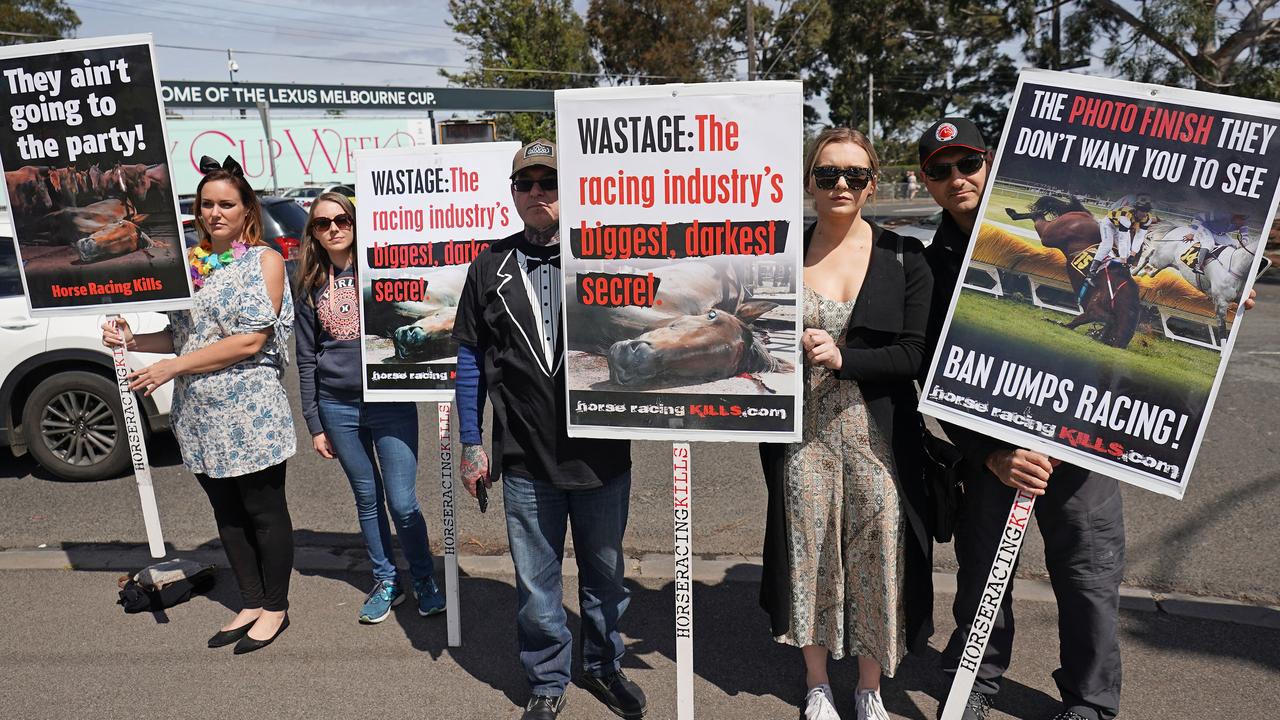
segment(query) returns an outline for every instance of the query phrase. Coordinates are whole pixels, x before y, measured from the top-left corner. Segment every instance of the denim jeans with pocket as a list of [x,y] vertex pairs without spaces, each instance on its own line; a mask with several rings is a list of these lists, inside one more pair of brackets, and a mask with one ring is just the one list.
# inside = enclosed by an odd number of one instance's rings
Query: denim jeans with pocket
[[413,578],[420,579],[433,575],[434,566],[428,543],[427,527],[416,494],[418,435],[417,409],[413,403],[367,403],[360,400],[340,401],[321,398],[319,402],[320,419],[332,448],[348,478],[355,497],[358,519],[376,580],[396,580],[397,572],[392,556],[392,542],[387,513],[389,509]]
[[561,490],[548,482],[504,474],[503,495],[508,534],[517,580],[517,633],[520,659],[533,693],[554,696],[562,695],[572,675],[572,636],[567,626],[562,593],[562,565],[567,525],[571,526],[579,578],[579,599],[582,639],[582,668],[589,674],[599,676],[616,671],[625,648],[617,626],[629,603],[629,592],[624,583],[625,556],[621,545],[627,522],[631,479],[629,470],[598,488],[582,490]]

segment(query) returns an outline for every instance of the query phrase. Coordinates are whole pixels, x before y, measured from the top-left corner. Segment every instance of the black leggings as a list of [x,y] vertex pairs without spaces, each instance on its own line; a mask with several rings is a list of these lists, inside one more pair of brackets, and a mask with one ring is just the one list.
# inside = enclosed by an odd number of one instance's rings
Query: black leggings
[[239,585],[245,609],[261,608],[267,611],[285,611],[288,607],[288,591],[293,561],[292,525],[285,497],[285,462],[240,477],[213,478],[197,473],[196,478],[208,496],[212,506],[220,538],[233,573]]

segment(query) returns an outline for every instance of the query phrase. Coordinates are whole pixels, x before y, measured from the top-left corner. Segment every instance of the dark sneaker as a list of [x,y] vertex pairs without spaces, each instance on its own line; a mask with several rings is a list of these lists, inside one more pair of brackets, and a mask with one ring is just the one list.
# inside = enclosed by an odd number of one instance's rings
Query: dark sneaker
[[556,696],[534,695],[528,702],[520,720],[555,720],[566,704],[565,695]]
[[603,676],[583,675],[581,684],[615,714],[627,720],[638,720],[644,717],[646,706],[645,694],[638,685],[625,676],[622,670]]
[[1085,717],[1073,711],[1068,710],[1059,713],[1052,718],[1052,720],[1088,720]]
[[435,615],[445,611],[446,601],[433,577],[427,577],[422,579],[414,581],[413,585],[418,605],[418,612],[423,617]]
[[[992,705],[990,699],[987,695],[975,691],[971,691],[965,705],[961,720],[986,720],[988,714]],[[943,707],[939,705],[938,712],[938,717],[941,717]]]
[[366,624],[373,624],[380,623],[388,617],[393,607],[403,602],[405,595],[395,580],[383,580],[377,582],[367,597],[360,611],[359,622]]

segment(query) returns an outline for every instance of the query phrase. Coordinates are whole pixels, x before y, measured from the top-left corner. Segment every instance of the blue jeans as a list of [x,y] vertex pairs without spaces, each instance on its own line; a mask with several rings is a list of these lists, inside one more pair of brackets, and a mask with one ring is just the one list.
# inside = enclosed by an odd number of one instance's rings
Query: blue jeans
[[355,498],[358,519],[376,580],[396,580],[397,572],[392,557],[392,541],[386,510],[389,509],[414,580],[433,576],[434,566],[429,547],[427,529],[416,494],[418,426],[416,405],[409,403],[368,403],[358,400],[349,402],[319,399],[319,412],[321,423],[332,447],[350,482]]
[[562,565],[567,524],[571,524],[579,576],[579,601],[581,616],[583,667],[587,673],[598,676],[617,671],[625,647],[616,627],[629,603],[629,591],[624,584],[624,558],[622,541],[627,522],[631,479],[629,471],[595,489],[565,491],[546,482],[504,474],[503,489],[507,529],[517,580],[517,632],[520,659],[534,694],[557,696],[564,692],[572,673],[572,636],[566,624],[562,590]]

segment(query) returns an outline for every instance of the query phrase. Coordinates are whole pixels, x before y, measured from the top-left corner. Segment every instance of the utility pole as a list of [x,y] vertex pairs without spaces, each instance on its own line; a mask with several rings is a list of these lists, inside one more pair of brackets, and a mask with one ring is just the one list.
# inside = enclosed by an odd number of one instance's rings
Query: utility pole
[[1052,41],[1053,47],[1050,65],[1050,69],[1057,70],[1061,69],[1061,2],[1055,2],[1052,9]]
[[870,73],[868,80],[868,129],[867,136],[874,146],[874,73]]
[[746,37],[747,59],[747,80],[756,80],[757,64],[754,19],[754,0],[746,0]]

